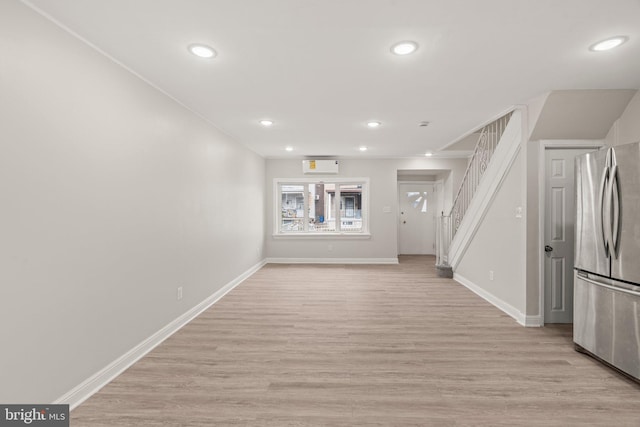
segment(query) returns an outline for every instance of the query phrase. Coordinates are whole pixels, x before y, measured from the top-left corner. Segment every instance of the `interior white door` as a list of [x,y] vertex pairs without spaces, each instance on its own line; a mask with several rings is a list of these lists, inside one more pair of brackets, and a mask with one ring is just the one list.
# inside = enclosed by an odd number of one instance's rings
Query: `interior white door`
[[434,226],[436,207],[436,201],[433,184],[419,183],[401,183],[399,186],[399,201],[400,213],[399,217],[400,221],[399,228],[399,254],[435,254],[435,226]]
[[593,150],[589,149],[546,149],[545,154],[545,226],[544,233],[545,251],[544,274],[544,323],[573,323],[573,285],[575,209],[574,164],[575,157]]

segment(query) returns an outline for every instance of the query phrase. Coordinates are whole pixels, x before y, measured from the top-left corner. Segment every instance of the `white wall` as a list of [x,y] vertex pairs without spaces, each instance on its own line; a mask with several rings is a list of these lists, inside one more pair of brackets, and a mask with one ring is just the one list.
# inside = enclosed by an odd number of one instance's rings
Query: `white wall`
[[[464,256],[456,268],[455,273],[490,295],[494,302],[507,304],[518,312],[522,318],[526,314],[525,299],[526,217],[516,218],[516,208],[521,207],[526,211],[526,194],[523,190],[526,177],[526,152],[521,148],[519,153],[492,202]],[[493,271],[493,280],[490,279],[489,271]]]
[[611,146],[627,144],[640,141],[640,91],[638,91],[628,104],[627,107],[619,119],[615,121],[606,138],[606,143]]
[[539,119],[545,104],[551,92],[547,92],[530,100],[527,104],[527,129],[526,136],[529,140],[532,134]]
[[[338,177],[370,177],[370,239],[328,238],[273,238],[274,208],[273,179],[278,178],[292,178],[303,177],[301,159],[267,159],[266,174],[266,209],[267,225],[266,252],[268,259],[317,258],[367,258],[373,261],[397,258],[397,217],[398,213],[397,170],[418,170],[451,171],[444,183],[445,191],[448,191],[450,201],[452,190],[458,188],[466,167],[467,159],[457,159],[418,158],[412,159],[369,160],[347,159],[340,160],[340,172]],[[383,212],[383,207],[390,207],[390,213]]]
[[[603,140],[615,120],[619,118],[636,92],[634,89],[606,89],[574,90],[553,90],[544,100],[543,107],[536,122],[532,122],[530,140]],[[539,105],[539,98],[532,101],[530,105],[535,114],[535,104]]]
[[[264,236],[264,160],[240,146],[183,107],[18,2],[0,1],[0,282],[3,291],[0,300],[0,403],[50,403],[262,260]],[[176,287],[184,286],[184,299],[177,302]]]

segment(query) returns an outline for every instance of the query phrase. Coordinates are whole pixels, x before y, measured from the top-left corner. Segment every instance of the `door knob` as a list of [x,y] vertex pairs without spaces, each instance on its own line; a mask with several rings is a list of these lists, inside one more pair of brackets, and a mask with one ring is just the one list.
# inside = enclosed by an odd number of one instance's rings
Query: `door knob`
[[403,221],[403,224],[406,224],[406,221]]
[[547,245],[545,245],[545,249],[544,247],[545,252],[549,252],[553,251],[553,248],[551,246]]

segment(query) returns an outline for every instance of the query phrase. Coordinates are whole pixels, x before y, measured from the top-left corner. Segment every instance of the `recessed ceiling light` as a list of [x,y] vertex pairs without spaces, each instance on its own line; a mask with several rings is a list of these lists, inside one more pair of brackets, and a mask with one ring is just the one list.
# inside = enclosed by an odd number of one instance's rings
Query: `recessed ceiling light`
[[594,44],[588,48],[592,51],[604,51],[612,49],[619,46],[624,43],[628,40],[628,36],[616,36],[601,41]]
[[267,127],[271,126],[275,123],[271,120],[263,119],[265,120],[260,120],[260,124]]
[[367,124],[368,127],[373,128],[379,127],[381,124],[381,122],[377,121],[369,121]]
[[410,54],[414,52],[418,49],[418,44],[413,41],[403,41],[393,45],[391,48],[392,52],[397,55],[405,55]]
[[199,57],[204,58],[214,58],[217,54],[215,50],[209,46],[201,44],[191,44],[188,48],[191,53]]
[[361,146],[360,145],[359,150],[363,152],[366,151],[367,151],[367,147],[365,146]]
[[434,155],[433,154],[432,152],[426,152],[425,155],[426,157],[430,157]]
[[288,146],[284,149],[289,152],[293,151],[293,147],[289,146]]

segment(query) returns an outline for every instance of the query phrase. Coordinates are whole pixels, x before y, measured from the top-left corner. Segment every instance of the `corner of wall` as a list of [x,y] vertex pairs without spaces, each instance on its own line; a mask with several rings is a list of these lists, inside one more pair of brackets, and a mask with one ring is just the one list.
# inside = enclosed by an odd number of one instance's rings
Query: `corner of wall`
[[532,99],[526,104],[527,108],[527,119],[526,117],[527,125],[527,132],[524,139],[527,141],[529,141],[535,127],[535,126],[539,119],[545,104],[551,92],[547,92]]
[[606,144],[610,146],[621,145],[630,143],[640,141],[640,89],[629,102],[621,117],[615,121],[606,138]]

